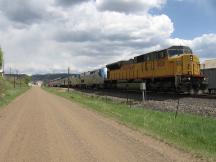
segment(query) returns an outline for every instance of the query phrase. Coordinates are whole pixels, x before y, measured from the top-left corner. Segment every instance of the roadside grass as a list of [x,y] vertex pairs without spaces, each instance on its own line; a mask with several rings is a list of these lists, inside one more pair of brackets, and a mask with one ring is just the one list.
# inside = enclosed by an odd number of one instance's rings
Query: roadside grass
[[18,84],[15,89],[13,86],[13,83],[9,81],[2,78],[0,78],[0,109],[4,106],[8,104],[18,96],[25,92],[25,91],[29,89],[29,87],[25,84],[23,82],[20,88]]
[[181,113],[180,112],[175,120],[175,113],[171,112],[163,112],[141,108],[130,108],[125,104],[117,103],[113,101],[109,100],[107,101],[99,97],[86,96],[74,91],[69,93],[60,91],[56,89],[52,88],[43,88],[47,91],[58,95],[79,103],[85,107],[92,109],[105,115],[111,117],[128,126],[134,129],[138,129],[140,131],[144,133],[152,136],[163,141],[173,145],[179,148],[192,153],[197,157],[206,159],[210,161],[216,161],[216,118],[204,117],[196,115]]

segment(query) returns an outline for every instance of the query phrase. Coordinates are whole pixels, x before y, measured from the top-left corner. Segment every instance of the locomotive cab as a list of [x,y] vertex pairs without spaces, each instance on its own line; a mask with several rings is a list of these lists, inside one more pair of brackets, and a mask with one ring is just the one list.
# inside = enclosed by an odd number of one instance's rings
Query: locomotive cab
[[170,64],[173,69],[173,74],[175,77],[175,86],[177,90],[183,91],[196,92],[196,91],[201,89],[204,90],[206,86],[205,79],[201,74],[200,67],[200,62],[198,56],[194,55],[192,51],[189,47],[185,46],[174,46],[167,49],[167,51],[168,55]]
[[200,64],[199,59],[195,54],[194,56],[192,51],[189,47],[183,46],[174,46],[167,49],[167,51],[169,59],[168,60],[172,63],[173,63],[174,74],[172,75],[180,75],[191,76],[191,75],[195,76],[200,76]]

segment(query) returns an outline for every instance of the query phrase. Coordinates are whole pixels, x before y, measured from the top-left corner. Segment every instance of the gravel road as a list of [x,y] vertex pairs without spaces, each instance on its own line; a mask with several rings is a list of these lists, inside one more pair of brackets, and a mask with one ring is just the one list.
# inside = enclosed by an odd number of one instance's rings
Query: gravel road
[[43,91],[41,88],[34,87],[7,106],[0,110],[0,161],[5,162],[54,162],[58,162],[81,161],[81,162],[90,161],[124,162],[128,161],[133,162],[137,161],[148,162],[191,161],[198,161],[189,154],[178,150],[170,146],[148,136],[145,136],[139,133],[102,116],[65,99]]

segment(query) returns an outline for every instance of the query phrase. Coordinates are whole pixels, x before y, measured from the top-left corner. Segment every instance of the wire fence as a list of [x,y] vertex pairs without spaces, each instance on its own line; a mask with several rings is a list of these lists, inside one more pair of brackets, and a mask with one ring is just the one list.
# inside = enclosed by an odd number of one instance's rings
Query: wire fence
[[114,101],[112,102],[127,104],[129,108],[140,108],[151,109],[159,111],[168,112],[175,112],[175,117],[177,117],[178,113],[187,113],[198,114],[204,116],[209,116],[216,117],[216,99],[189,97],[191,96],[185,96],[173,94],[157,93],[146,93],[145,100],[146,101],[142,102],[142,92],[125,91],[111,90],[101,90],[81,89],[83,90],[77,89],[70,89],[70,91],[75,91],[80,93],[83,95],[95,98],[99,98],[104,100],[105,101]]

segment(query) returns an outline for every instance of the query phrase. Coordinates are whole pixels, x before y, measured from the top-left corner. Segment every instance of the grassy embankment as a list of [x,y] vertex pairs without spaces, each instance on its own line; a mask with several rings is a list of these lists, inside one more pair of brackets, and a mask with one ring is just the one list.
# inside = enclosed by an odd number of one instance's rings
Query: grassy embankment
[[16,84],[16,88],[15,89],[13,83],[12,79],[11,81],[4,79],[1,77],[0,78],[0,108],[8,104],[9,103],[18,96],[23,93],[27,90],[28,90],[29,87],[27,85],[24,81],[24,79],[21,83],[21,87],[19,83]]
[[174,117],[176,113],[170,112],[162,112],[150,110],[149,109],[133,108],[130,109],[126,104],[120,104],[109,100],[107,101],[101,98],[95,97],[91,97],[83,95],[77,92],[72,92],[70,93],[58,91],[59,90],[48,88],[44,88],[48,91],[71,100],[79,103],[85,107],[92,109],[105,115],[116,119],[120,122],[134,129],[136,129],[146,134],[150,135],[166,142],[174,145],[186,151],[192,152],[196,156],[201,157],[207,159],[211,161],[216,161],[216,119],[198,116],[197,115],[185,114],[180,113],[176,119]]

